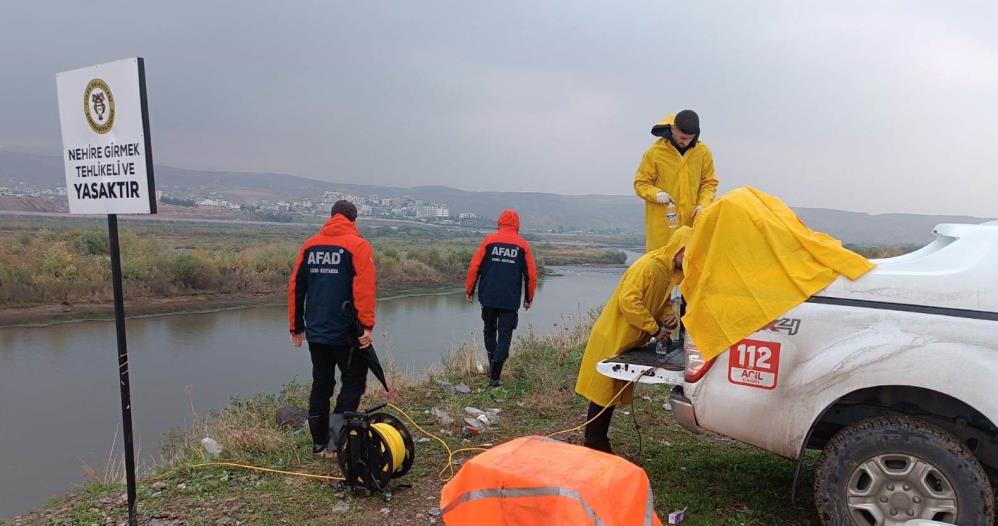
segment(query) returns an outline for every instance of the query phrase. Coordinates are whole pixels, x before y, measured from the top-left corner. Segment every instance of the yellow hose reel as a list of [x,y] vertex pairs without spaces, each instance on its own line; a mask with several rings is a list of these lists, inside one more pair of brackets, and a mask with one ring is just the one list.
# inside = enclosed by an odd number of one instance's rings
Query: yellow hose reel
[[386,502],[391,499],[392,493],[388,486],[391,479],[398,478],[406,474],[412,466],[415,454],[414,442],[411,435],[401,421],[389,414],[373,412],[384,408],[383,404],[362,412],[349,412],[344,414],[344,424],[337,441],[337,461],[345,479],[343,486],[356,492],[362,492],[366,497],[378,492]]

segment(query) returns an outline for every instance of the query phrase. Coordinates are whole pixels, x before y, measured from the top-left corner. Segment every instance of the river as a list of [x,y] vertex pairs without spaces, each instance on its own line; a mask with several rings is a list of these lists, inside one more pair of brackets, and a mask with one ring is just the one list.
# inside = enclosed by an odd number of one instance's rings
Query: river
[[[101,321],[58,324],[46,327],[0,329],[0,458],[5,469],[0,470],[0,518],[15,516],[38,507],[84,481],[84,465],[102,474],[112,448],[119,459],[121,450],[119,394],[113,323]],[[278,392],[289,380],[310,381],[310,364],[306,350],[293,348],[288,341],[286,307],[254,307],[242,309],[130,319],[127,325],[136,449],[140,464],[150,465],[158,458],[160,441],[167,430],[188,427],[192,420],[192,404],[200,416],[225,406],[232,396],[248,397],[263,392]],[[457,345],[481,338],[480,307],[467,303],[462,293],[398,297],[377,302],[376,346],[383,360],[393,360],[409,373],[419,375]],[[558,276],[547,277],[540,285],[533,309],[520,312],[520,336],[530,327],[541,333],[577,319],[606,302],[623,270],[619,268],[557,267]]]

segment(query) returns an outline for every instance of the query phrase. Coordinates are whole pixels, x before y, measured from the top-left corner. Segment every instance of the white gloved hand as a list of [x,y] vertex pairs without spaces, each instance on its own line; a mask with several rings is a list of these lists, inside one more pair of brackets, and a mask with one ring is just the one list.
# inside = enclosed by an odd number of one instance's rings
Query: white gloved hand
[[660,191],[656,194],[656,199],[659,204],[667,204],[672,201],[673,201],[671,197],[668,193]]

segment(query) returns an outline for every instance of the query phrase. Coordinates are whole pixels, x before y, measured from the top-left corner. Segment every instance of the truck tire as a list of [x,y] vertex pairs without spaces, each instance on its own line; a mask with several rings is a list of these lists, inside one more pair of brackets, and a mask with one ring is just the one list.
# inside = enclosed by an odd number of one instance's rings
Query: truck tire
[[817,466],[814,492],[817,510],[823,524],[827,526],[884,526],[900,525],[909,520],[919,518],[960,525],[977,526],[993,524],[995,511],[993,490],[981,465],[967,447],[943,429],[911,417],[879,417],[859,422],[842,430],[827,444]]

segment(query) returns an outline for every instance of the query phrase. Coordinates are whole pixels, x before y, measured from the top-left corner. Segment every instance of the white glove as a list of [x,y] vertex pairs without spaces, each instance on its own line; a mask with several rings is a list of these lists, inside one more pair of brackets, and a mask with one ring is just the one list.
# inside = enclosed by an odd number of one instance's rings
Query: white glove
[[656,199],[659,204],[667,204],[672,201],[673,201],[671,197],[668,193],[660,191],[656,194]]

